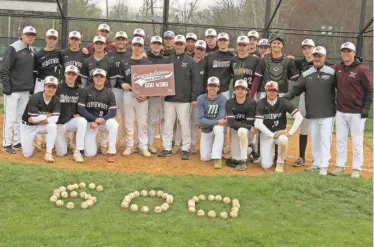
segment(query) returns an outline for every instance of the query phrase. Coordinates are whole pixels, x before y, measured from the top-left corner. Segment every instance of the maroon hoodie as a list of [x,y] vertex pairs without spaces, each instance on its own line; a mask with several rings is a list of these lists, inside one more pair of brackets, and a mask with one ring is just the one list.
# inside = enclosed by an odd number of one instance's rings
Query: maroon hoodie
[[337,110],[344,113],[361,113],[369,111],[373,101],[373,78],[372,73],[368,67],[362,65],[360,61],[356,59],[351,65],[347,66],[342,62],[336,64],[332,66],[336,70],[337,86]]
[[[105,50],[107,53],[110,52],[114,52],[116,51],[116,47],[108,40],[106,44]],[[93,47],[93,43],[89,43],[87,46],[87,48],[89,52],[90,55],[92,56],[94,54]]]

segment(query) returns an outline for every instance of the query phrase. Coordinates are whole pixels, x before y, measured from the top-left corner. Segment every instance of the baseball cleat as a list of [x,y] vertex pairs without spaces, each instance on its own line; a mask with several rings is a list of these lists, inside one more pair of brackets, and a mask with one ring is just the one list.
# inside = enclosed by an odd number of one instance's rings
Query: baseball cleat
[[108,148],[103,146],[100,146],[100,153],[104,155],[108,154]]
[[284,163],[277,163],[276,166],[275,172],[278,173],[283,173],[284,171]]
[[314,165],[311,166],[305,169],[306,172],[315,172],[319,171],[320,168],[318,166]]
[[114,162],[115,160],[116,154],[112,154],[108,153],[107,156],[107,162]]
[[146,149],[141,149],[140,152],[144,157],[151,157],[151,153],[149,152],[148,148],[144,148]]
[[123,156],[130,156],[133,152],[134,154],[134,150],[133,147],[126,147],[126,148],[123,153]]
[[198,150],[196,146],[197,145],[191,145],[190,151],[191,155],[197,155],[198,154]]
[[181,159],[184,160],[189,160],[190,158],[190,153],[187,151],[181,151]]
[[45,161],[49,163],[53,163],[54,161],[52,154],[53,153],[46,152],[44,158]]
[[11,154],[15,154],[16,152],[16,150],[10,145],[8,146],[6,146],[3,148],[4,152],[10,153]]
[[341,167],[337,166],[333,171],[329,173],[330,175],[334,176],[338,176],[344,174],[344,167]]
[[167,150],[162,150],[158,155],[158,157],[168,157],[172,156],[172,152]]
[[75,162],[79,163],[83,163],[84,161],[84,160],[80,151],[81,150],[76,150],[73,155],[73,157],[75,161]]
[[179,151],[180,147],[178,145],[174,145],[172,149],[172,154],[177,154]]
[[328,172],[327,168],[323,167],[324,168],[320,168],[319,173],[319,175],[324,176],[328,175],[327,174],[327,170]]
[[300,157],[294,162],[293,167],[300,167],[305,165],[305,159],[304,159],[301,157]]
[[360,178],[360,170],[356,169],[353,169],[351,175],[352,178]]
[[221,169],[222,167],[222,161],[220,158],[219,160],[215,160],[214,164],[213,168],[214,166],[214,169]]
[[16,150],[20,150],[18,151],[22,150],[22,147],[20,143],[19,143],[15,145],[13,145],[13,148]]
[[158,152],[157,148],[155,146],[151,145],[152,146],[149,146],[148,150],[149,150],[151,154],[157,154]]
[[239,171],[243,171],[247,169],[247,165],[245,160],[241,160],[243,161],[239,161],[238,165],[235,167],[235,170]]
[[229,167],[235,168],[239,163],[240,162],[234,159],[225,159],[225,165]]

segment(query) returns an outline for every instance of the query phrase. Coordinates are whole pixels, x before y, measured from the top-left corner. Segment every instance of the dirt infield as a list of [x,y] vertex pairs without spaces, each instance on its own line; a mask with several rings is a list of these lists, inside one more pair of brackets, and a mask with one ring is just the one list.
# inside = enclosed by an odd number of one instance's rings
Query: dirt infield
[[[184,174],[212,176],[217,175],[239,175],[256,176],[264,174],[266,172],[273,172],[274,168],[269,171],[264,171],[259,164],[249,164],[247,171],[237,171],[228,167],[218,170],[213,169],[213,162],[201,162],[198,155],[193,155],[190,161],[185,161],[181,160],[179,155],[174,155],[168,158],[160,158],[154,155],[150,158],[146,158],[137,153],[134,154],[129,157],[123,157],[122,153],[125,148],[121,145],[117,145],[117,160],[113,163],[106,162],[106,156],[100,155],[94,158],[85,158],[84,164],[78,164],[74,162],[71,154],[64,157],[55,157],[55,163],[51,164],[46,163],[43,159],[43,153],[35,151],[33,158],[24,158],[20,152],[14,155],[10,155],[3,152],[0,153],[0,160],[5,160],[18,163],[33,164],[41,164],[53,167],[64,168],[69,170],[82,169],[108,170],[118,172],[145,172],[151,174],[164,174],[173,175]],[[366,137],[364,146],[365,155],[362,176],[366,178],[373,178],[373,158],[371,146],[373,139]],[[305,168],[293,168],[292,165],[298,155],[298,134],[296,134],[290,139],[289,153],[290,157],[286,163],[286,172],[296,172],[301,171]],[[334,164],[336,155],[335,148],[335,135],[333,139],[332,149],[331,164]],[[308,166],[311,162],[311,154],[310,145],[308,145],[307,154]],[[352,151],[351,146],[349,143],[348,164],[350,164],[352,159]],[[161,148],[161,143],[160,139],[156,139],[156,147]],[[3,125],[3,115],[0,118],[0,124]],[[350,173],[351,169],[346,169]]]

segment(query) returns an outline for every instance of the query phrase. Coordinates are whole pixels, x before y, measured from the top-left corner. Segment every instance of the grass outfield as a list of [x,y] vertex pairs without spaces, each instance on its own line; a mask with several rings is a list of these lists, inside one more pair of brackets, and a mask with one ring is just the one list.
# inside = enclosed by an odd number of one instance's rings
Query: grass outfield
[[[373,246],[372,229],[372,204],[373,198],[372,181],[363,179],[355,180],[347,176],[339,177],[322,177],[315,174],[302,173],[277,175],[272,173],[261,177],[230,176],[224,177],[177,176],[153,176],[145,174],[129,174],[95,171],[69,171],[38,166],[6,163],[2,162],[0,166],[0,246],[163,246],[267,246]],[[240,218],[227,220],[202,218],[187,212],[187,200],[194,195],[220,194],[241,200]],[[104,192],[91,193],[99,198],[97,205],[90,209],[83,211],[77,207],[83,199],[72,199],[77,204],[75,209],[57,208],[49,200],[53,190],[59,186],[82,181],[105,185]],[[148,215],[131,212],[120,207],[124,195],[132,191],[143,189],[160,189],[175,196],[175,202],[167,212],[159,215],[152,212]],[[199,205],[202,209],[229,210],[229,206],[216,202],[203,202]],[[154,206],[161,203],[160,199],[146,199],[138,198],[133,202],[142,205]]]

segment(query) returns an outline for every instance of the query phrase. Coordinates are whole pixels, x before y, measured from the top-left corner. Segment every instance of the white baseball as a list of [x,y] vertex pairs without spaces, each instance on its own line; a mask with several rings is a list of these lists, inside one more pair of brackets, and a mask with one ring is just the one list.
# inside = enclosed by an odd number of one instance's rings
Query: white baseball
[[71,184],[67,186],[67,190],[72,191],[74,190],[74,185],[71,185]]
[[133,194],[134,194],[134,198],[141,196],[140,195],[139,191],[134,191]]
[[68,197],[68,193],[65,191],[61,193],[61,197],[63,198],[67,198]]
[[208,198],[209,201],[214,201],[215,199],[214,195],[209,195]]
[[193,196],[192,199],[193,200],[196,202],[200,201],[199,200],[199,197],[197,196]]
[[154,209],[154,212],[159,213],[163,212],[162,211],[161,207],[160,206],[156,206]]
[[188,202],[188,207],[190,208],[191,207],[195,207],[196,204],[194,200],[190,199]]
[[226,212],[222,212],[221,211],[220,216],[222,219],[227,219],[228,218],[228,214]]
[[75,198],[79,195],[78,194],[76,191],[73,191],[70,193],[70,197]]
[[92,200],[95,205],[97,201],[97,198],[94,196],[92,196],[91,200]]
[[231,217],[233,218],[237,218],[238,217],[238,213],[236,212],[231,211],[230,214]]
[[69,202],[66,204],[66,208],[71,209],[75,208],[74,207],[74,203],[73,202]]
[[169,208],[169,204],[165,203],[164,202],[161,206],[162,211],[167,211]]
[[141,211],[141,212],[146,213],[150,212],[149,211],[149,208],[146,206],[142,206]]
[[134,212],[137,211],[138,211],[138,206],[136,204],[132,204],[130,208],[130,210]]
[[232,207],[231,212],[235,212],[238,213],[239,212],[239,208],[235,207]]
[[87,200],[91,198],[92,196],[89,194],[85,194],[85,195],[84,199]]
[[133,193],[129,193],[128,196],[132,199],[134,199],[135,198],[135,194]]
[[90,199],[91,200],[87,200],[86,202],[89,207],[90,207],[94,205],[94,202]]
[[170,195],[167,193],[163,193],[162,196],[163,199],[165,199]]
[[90,183],[88,187],[91,189],[95,189],[96,187],[97,186],[93,183]]
[[237,199],[233,199],[232,202],[232,204],[237,203],[239,203],[239,200]]
[[87,193],[85,192],[80,192],[79,196],[81,197],[79,198],[85,199],[85,197]]
[[148,195],[148,191],[146,190],[142,190],[140,194],[142,195],[140,196],[147,197]]
[[66,187],[62,186],[58,189],[62,192],[66,191]]
[[199,200],[206,200],[206,199],[205,195],[199,195]]
[[50,202],[55,202],[59,199],[55,196],[51,196],[50,198]]
[[235,207],[240,208],[240,204],[238,203],[233,203],[232,206]]
[[89,207],[87,203],[88,202],[82,202],[80,206],[82,210],[83,209],[87,209]]
[[57,193],[60,194],[62,192],[58,189],[55,189],[53,192],[53,194]]
[[76,182],[74,185],[73,183],[74,189],[79,189],[79,186]]
[[56,203],[57,208],[58,207],[62,207],[64,204],[65,203],[61,200],[57,200]]
[[157,191],[156,196],[160,198],[162,197],[163,193],[163,191]]
[[218,195],[216,195],[215,198],[216,201],[222,201],[222,196]]
[[196,212],[196,208],[194,207],[189,207],[188,210],[189,212],[194,213]]
[[216,212],[212,210],[208,212],[208,217],[212,218],[216,217]]
[[86,184],[84,182],[80,182],[82,183],[79,183],[79,188],[82,189],[86,187]]
[[229,204],[230,202],[231,201],[229,197],[224,197],[223,200],[224,203]]
[[149,191],[149,196],[154,197],[156,196],[156,192],[154,190],[150,190],[152,191]]
[[101,185],[98,185],[96,188],[96,189],[98,192],[102,192],[104,189],[105,188]]
[[171,204],[169,205],[173,204],[174,198],[173,200],[173,196],[169,195],[166,199],[166,203]]
[[124,200],[121,204],[121,207],[124,208],[128,208],[129,207],[129,203],[125,201]]
[[53,196],[57,196],[55,197],[60,198],[61,197],[61,193],[54,193]]
[[197,216],[200,216],[201,217],[205,215],[205,212],[202,210],[198,210],[197,212]]
[[130,203],[132,199],[131,200],[130,196],[126,195],[128,196],[125,196],[124,201],[126,201]]

